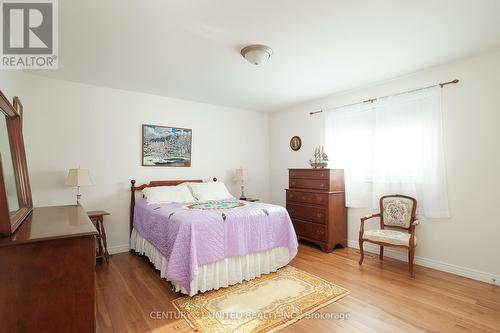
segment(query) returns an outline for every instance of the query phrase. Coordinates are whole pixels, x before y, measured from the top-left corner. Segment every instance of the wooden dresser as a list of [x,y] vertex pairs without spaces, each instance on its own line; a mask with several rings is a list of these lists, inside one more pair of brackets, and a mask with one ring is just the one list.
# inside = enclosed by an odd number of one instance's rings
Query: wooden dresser
[[298,237],[319,244],[322,250],[326,252],[330,252],[338,245],[345,247],[347,246],[347,210],[345,206],[345,195],[344,174],[343,170],[337,169],[289,169],[289,189],[286,189],[286,206]]
[[0,239],[0,315],[2,332],[95,332],[95,241],[96,229],[81,206],[65,206],[35,208],[13,235]]

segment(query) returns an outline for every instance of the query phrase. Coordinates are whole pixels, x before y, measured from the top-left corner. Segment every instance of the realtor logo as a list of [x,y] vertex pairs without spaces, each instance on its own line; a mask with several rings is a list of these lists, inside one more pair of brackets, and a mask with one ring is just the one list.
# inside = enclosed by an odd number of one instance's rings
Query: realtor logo
[[57,4],[55,0],[42,0],[22,1],[6,0],[1,2],[1,16],[2,20],[1,29],[1,59],[0,68],[5,69],[57,69],[58,64],[57,51]]

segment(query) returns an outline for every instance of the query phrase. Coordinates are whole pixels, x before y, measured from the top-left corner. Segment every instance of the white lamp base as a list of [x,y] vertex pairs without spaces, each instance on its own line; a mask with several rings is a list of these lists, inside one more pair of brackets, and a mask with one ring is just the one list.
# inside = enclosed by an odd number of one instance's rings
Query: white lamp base
[[241,185],[241,191],[240,200],[246,200],[246,197],[244,193],[244,185]]
[[77,197],[76,204],[79,205],[80,205],[80,201],[82,194],[81,196],[80,190],[80,186],[77,186],[77,190],[76,199]]

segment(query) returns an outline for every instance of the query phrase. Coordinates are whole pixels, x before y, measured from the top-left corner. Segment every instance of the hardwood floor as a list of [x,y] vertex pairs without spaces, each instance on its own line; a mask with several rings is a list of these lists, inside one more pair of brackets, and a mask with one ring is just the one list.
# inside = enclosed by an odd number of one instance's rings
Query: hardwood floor
[[[308,245],[300,244],[298,256],[291,262],[293,266],[314,274],[350,290],[352,294],[318,311],[349,313],[349,320],[337,320],[303,319],[280,332],[414,332],[429,331],[438,332],[500,332],[500,287],[418,266],[415,266],[416,279],[408,278],[407,264],[388,258],[381,262],[376,255],[367,253],[362,267],[358,267],[359,251],[352,249],[341,249],[328,254]],[[97,265],[97,332],[193,332],[182,318],[151,319],[158,316],[156,312],[176,311],[170,301],[180,296],[172,291],[169,283],[162,279],[147,259],[131,253],[124,253],[111,256],[109,265]]]

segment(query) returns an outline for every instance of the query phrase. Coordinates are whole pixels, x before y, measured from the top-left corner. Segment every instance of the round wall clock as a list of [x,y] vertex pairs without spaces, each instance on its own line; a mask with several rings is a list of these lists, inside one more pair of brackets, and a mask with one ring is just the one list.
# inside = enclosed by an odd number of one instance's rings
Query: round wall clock
[[301,148],[301,143],[302,145],[301,138],[298,136],[293,136],[290,141],[290,146],[292,150],[297,151]]

